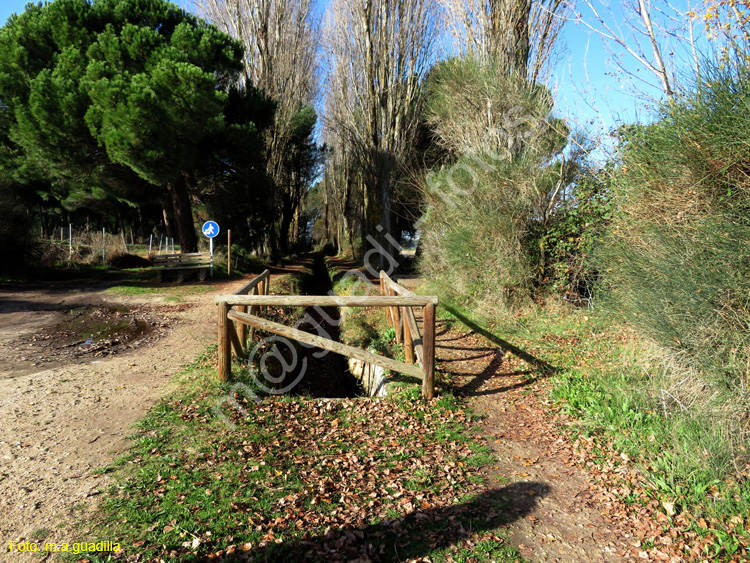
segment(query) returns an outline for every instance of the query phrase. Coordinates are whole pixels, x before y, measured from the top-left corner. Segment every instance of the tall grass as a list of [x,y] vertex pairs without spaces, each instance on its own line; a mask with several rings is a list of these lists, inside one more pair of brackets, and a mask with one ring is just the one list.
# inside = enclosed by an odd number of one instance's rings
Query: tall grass
[[[664,404],[723,430],[720,438],[739,458],[747,443],[750,414],[750,197],[750,74],[745,70],[739,72],[723,69],[706,74],[711,78],[692,93],[664,108],[660,121],[650,126],[634,127],[625,132],[621,165],[614,181],[615,212],[609,237],[600,248],[598,262],[610,291],[609,308],[655,343],[648,364]],[[728,465],[744,465],[736,459]]]

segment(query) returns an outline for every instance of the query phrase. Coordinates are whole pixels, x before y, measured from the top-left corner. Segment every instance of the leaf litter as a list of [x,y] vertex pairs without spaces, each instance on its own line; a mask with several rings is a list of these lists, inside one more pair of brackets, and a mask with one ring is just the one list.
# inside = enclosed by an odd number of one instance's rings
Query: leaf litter
[[[169,433],[158,422],[138,443],[155,447],[140,450],[131,461],[140,477],[126,482],[124,492],[110,502],[111,514],[130,515],[119,524],[137,529],[147,537],[122,556],[132,561],[270,561],[293,560],[359,561],[485,561],[479,554],[516,553],[499,534],[501,527],[527,510],[509,506],[503,497],[481,485],[477,467],[482,448],[466,436],[468,416],[457,404],[429,404],[419,398],[322,400],[270,397],[257,404],[236,394],[235,399],[246,408],[247,417],[234,410],[229,416],[237,426],[234,432],[217,423],[208,395],[192,400],[177,399],[163,406],[161,415],[171,421]],[[144,474],[153,475],[144,492]],[[187,436],[195,443],[184,448]]]

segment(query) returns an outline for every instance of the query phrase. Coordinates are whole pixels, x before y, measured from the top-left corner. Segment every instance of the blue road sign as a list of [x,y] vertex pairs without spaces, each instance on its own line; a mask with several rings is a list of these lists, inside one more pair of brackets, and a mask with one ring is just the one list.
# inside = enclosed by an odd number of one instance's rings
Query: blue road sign
[[203,224],[202,229],[203,234],[208,238],[212,238],[216,237],[219,233],[219,227],[217,223],[213,221],[208,221]]

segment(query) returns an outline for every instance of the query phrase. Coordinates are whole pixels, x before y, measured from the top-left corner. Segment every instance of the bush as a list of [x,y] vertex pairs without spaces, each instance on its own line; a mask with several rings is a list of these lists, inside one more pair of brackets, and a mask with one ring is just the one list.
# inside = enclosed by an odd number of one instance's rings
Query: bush
[[428,205],[420,227],[422,255],[419,260],[421,271],[441,295],[489,315],[503,314],[528,300],[544,276],[548,249],[541,243],[552,221],[561,192],[568,185],[573,167],[559,157],[566,144],[567,128],[563,122],[550,116],[551,98],[546,88],[504,76],[491,66],[483,66],[471,59],[447,61],[438,65],[429,79],[426,119],[433,131],[436,143],[446,151],[447,159],[441,168],[426,175],[424,192]]
[[611,308],[665,350],[660,367],[671,379],[670,393],[680,404],[709,411],[711,415],[736,425],[738,436],[747,431],[748,395],[750,380],[750,181],[750,78],[746,70],[733,74],[727,69],[717,72],[694,93],[664,109],[660,120],[652,125],[624,129],[619,170],[614,181],[615,211],[609,236],[599,253],[599,264],[611,289]]
[[580,174],[571,190],[570,203],[556,213],[554,222],[544,235],[542,241],[549,254],[544,281],[553,293],[578,306],[593,306],[593,300],[599,289],[600,274],[592,258],[603,237],[610,219],[613,205],[607,170],[594,173]]

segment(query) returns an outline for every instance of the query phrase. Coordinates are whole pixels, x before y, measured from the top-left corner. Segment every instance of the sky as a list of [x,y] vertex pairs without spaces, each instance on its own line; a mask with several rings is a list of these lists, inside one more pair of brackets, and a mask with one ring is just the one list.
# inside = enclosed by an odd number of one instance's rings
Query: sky
[[[600,36],[581,25],[570,22],[565,26],[562,36],[566,49],[549,80],[550,85],[556,94],[556,114],[567,119],[575,128],[587,130],[593,135],[612,129],[619,124],[640,120],[647,121],[653,118],[653,101],[648,99],[660,96],[658,89],[638,84],[639,95],[634,95],[632,87],[622,77],[628,77],[611,62],[618,59],[626,70],[635,76],[644,76],[653,82],[647,70],[630,55],[620,50],[606,49]],[[0,22],[4,24],[11,13],[23,11],[26,0],[0,0]],[[622,3],[614,2],[613,13],[605,18],[613,30],[626,18],[621,10]],[[577,11],[588,21],[592,21],[591,13],[583,2],[579,0]],[[676,0],[672,4],[686,11],[691,0]],[[595,4],[603,16],[609,11],[605,4]],[[622,32],[632,43],[634,35],[622,26]],[[679,48],[672,48],[676,58],[680,55]],[[674,20],[674,26],[684,27],[680,21]],[[692,0],[694,4],[701,0]],[[602,0],[591,0],[596,3]]]

